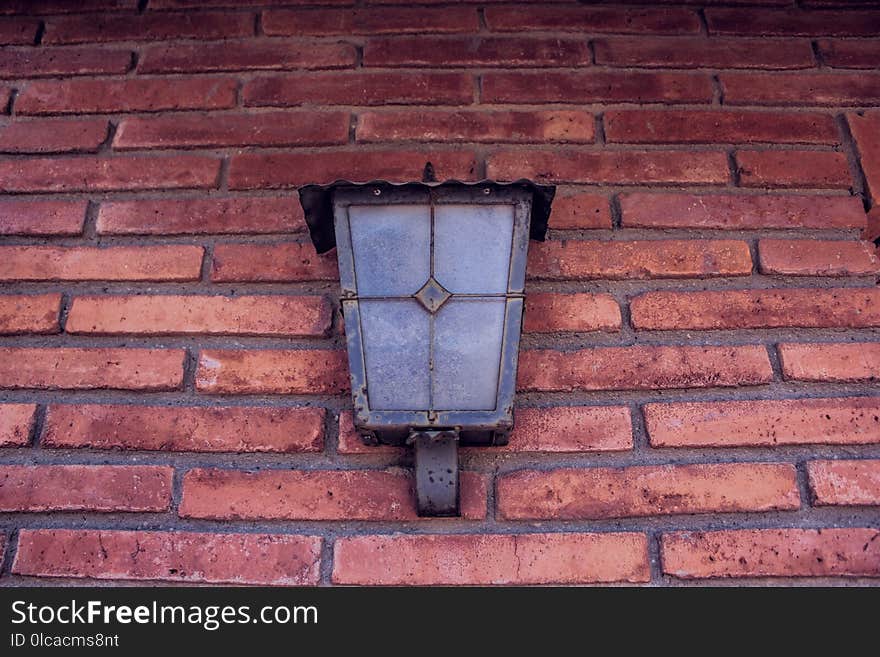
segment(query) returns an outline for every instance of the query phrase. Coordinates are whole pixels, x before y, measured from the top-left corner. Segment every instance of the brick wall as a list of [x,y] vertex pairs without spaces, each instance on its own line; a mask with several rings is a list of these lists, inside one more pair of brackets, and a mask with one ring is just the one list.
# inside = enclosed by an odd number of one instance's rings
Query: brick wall
[[[879,216],[865,214],[880,195],[880,10],[879,3],[770,0],[617,6],[570,3],[434,2],[378,7],[373,2],[266,0],[8,0],[1,2],[0,245],[0,584],[102,579],[270,583],[708,583],[806,577],[825,583],[869,583],[880,575],[880,307]],[[532,245],[515,431],[507,448],[462,450],[462,518],[417,519],[408,454],[395,448],[362,446],[352,429],[334,253],[316,257],[305,232],[295,186],[341,178],[419,179],[428,159],[440,178],[532,178],[560,185],[547,243]]]

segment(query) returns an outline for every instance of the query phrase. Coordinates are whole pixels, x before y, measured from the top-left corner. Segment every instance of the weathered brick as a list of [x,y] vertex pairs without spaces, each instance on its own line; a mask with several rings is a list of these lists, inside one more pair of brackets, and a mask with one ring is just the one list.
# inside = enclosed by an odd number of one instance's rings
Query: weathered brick
[[723,72],[719,75],[726,105],[845,106],[860,106],[880,103],[880,75],[870,72],[846,73],[803,73],[781,74],[729,73]]
[[99,512],[158,512],[170,509],[173,468],[165,466],[47,465],[28,466],[0,465],[0,512],[84,511]]
[[367,112],[359,115],[356,140],[363,142],[409,141],[448,142],[452,141],[541,143],[554,142],[592,143],[595,138],[595,119],[589,112],[566,110],[550,110],[546,111],[430,111]]
[[27,529],[20,532],[17,552],[12,568],[15,574],[43,577],[68,577],[104,580],[134,580],[265,585],[316,585],[318,581],[322,538],[309,536],[257,534],[228,534],[140,531],[46,529],[33,530]]
[[325,410],[318,408],[138,406],[133,405],[55,404],[49,406],[40,445],[44,447],[65,449],[75,448],[200,452],[277,452],[282,453],[319,452],[323,446]]
[[805,577],[828,576],[880,576],[880,541],[873,540],[880,534],[876,529],[860,528],[835,528],[817,529],[784,528],[778,529],[731,530],[707,532],[681,532],[664,534],[661,539],[661,554],[664,573],[683,579],[721,577]]
[[761,273],[770,274],[820,276],[849,276],[880,274],[880,260],[877,255],[875,246],[871,242],[842,241],[761,239],[758,244],[759,264]]
[[526,350],[520,356],[518,378],[519,390],[565,391],[582,390],[631,390],[746,386],[767,383],[773,379],[766,348],[759,345],[739,346],[644,346],[597,348],[570,352],[551,350]]
[[698,33],[701,27],[696,12],[681,8],[631,8],[539,4],[508,7],[491,7],[486,10],[486,21],[492,31],[546,30],[597,33],[607,32],[644,34],[649,33]]
[[482,76],[482,101],[488,103],[521,103],[544,102],[575,104],[605,102],[661,102],[668,103],[691,102],[711,102],[713,95],[710,77],[704,74],[653,72],[564,72],[553,71],[549,72],[489,72]]
[[0,407],[0,447],[25,446],[29,444],[31,432],[35,421],[36,405],[23,403],[2,403]]
[[110,157],[87,156],[83,157],[15,159],[0,161],[0,192],[54,192],[202,188],[216,187],[219,179],[220,160],[213,157],[189,155],[176,155],[164,157],[140,157],[136,156]]
[[783,113],[742,111],[628,110],[613,110],[604,113],[606,141],[610,142],[647,144],[682,143],[804,143],[835,144],[839,143],[838,131],[831,116],[826,114],[802,112]]
[[814,506],[840,505],[855,506],[873,506],[880,505],[880,460],[830,460],[826,461],[813,461],[807,464],[808,477]]
[[185,352],[179,349],[89,348],[26,348],[4,347],[0,349],[0,388],[9,389],[118,389],[152,391],[173,390],[181,388],[183,379],[183,364]]
[[527,332],[584,331],[595,331],[599,330],[610,331],[619,330],[621,325],[620,309],[615,299],[610,294],[591,294],[587,293],[573,294],[532,293],[527,296],[523,330]]
[[707,464],[640,466],[624,468],[566,468],[547,471],[525,470],[503,475],[497,481],[497,508],[501,518],[508,520],[543,519],[567,520],[630,517],[677,514],[748,512],[797,509],[800,505],[795,466],[788,464],[738,463],[734,464]]
[[309,183],[326,183],[337,179],[356,180],[369,180],[380,179],[398,181],[421,180],[425,165],[429,162],[434,165],[438,179],[474,180],[476,176],[476,159],[474,153],[467,151],[370,151],[356,150],[314,153],[245,153],[232,156],[229,173],[229,187],[235,189],[294,187]]
[[30,333],[45,334],[58,333],[60,329],[59,319],[61,304],[61,295],[57,293],[38,295],[8,295],[0,296],[0,334],[21,334]]
[[815,65],[810,43],[804,40],[736,39],[707,39],[700,37],[682,37],[646,38],[641,36],[636,38],[624,38],[598,39],[593,41],[597,64],[626,67],[691,68],[797,69],[809,68]]
[[11,79],[100,74],[122,74],[129,70],[132,60],[131,50],[120,48],[82,47],[70,48],[49,48],[7,48],[0,52],[0,79]]
[[773,290],[742,290],[687,292],[648,292],[631,300],[631,317],[634,328],[650,330],[737,330],[759,328],[859,328],[880,326],[880,289],[863,288],[811,289],[786,288]]
[[592,279],[691,278],[699,277],[749,275],[752,269],[752,262],[747,242],[731,240],[660,240],[638,241],[550,241],[531,245],[528,264],[530,277],[537,279],[564,280]]
[[870,40],[820,39],[817,43],[823,62],[830,67],[846,68],[875,69],[880,58],[880,41]]
[[598,151],[546,150],[538,151],[523,150],[519,151],[501,151],[487,156],[487,174],[490,179],[515,180],[523,177],[543,181],[619,184],[661,183],[672,184],[726,184],[729,178],[729,169],[726,156],[723,152],[647,151]]
[[474,83],[471,75],[448,72],[381,72],[377,73],[345,72],[330,73],[306,73],[255,77],[245,83],[242,92],[242,102],[247,106],[268,106],[279,107],[309,104],[344,105],[359,105],[416,104],[423,105],[452,104],[472,104],[474,95]]
[[0,20],[0,45],[31,45],[35,43],[38,30],[40,24],[39,20],[32,18],[9,18]]
[[270,10],[262,13],[262,30],[269,35],[292,36],[308,35],[323,36],[329,35],[376,34],[439,33],[474,32],[480,30],[476,8],[450,6],[442,8],[404,7],[386,10],[364,9],[304,9]]
[[789,195],[709,195],[632,193],[621,195],[622,225],[626,227],[717,229],[738,230],[785,229],[839,229],[864,228],[866,222],[864,210],[858,198],[847,196]]
[[852,445],[880,442],[880,400],[868,398],[835,398],[829,399],[763,400],[650,404],[643,408],[651,446],[656,447],[721,447],[819,444]]
[[876,206],[869,211],[866,216],[866,225],[861,234],[862,239],[876,242],[880,237],[880,206]]
[[152,41],[168,39],[219,39],[252,36],[254,31],[254,18],[252,14],[225,12],[183,12],[179,13],[130,15],[83,15],[48,18],[42,43],[53,44],[91,43],[115,41]]
[[747,187],[782,187],[851,188],[852,182],[846,156],[839,152],[809,151],[747,151],[741,150],[736,153],[737,169],[739,173],[741,185]]
[[67,0],[5,0],[0,6],[0,14],[34,14],[90,12],[103,11],[135,11],[137,6],[137,0],[78,0],[75,4]]
[[635,533],[554,533],[550,534],[487,535],[483,534],[459,535],[396,535],[346,537],[337,539],[334,549],[333,582],[337,584],[388,585],[570,584],[600,582],[647,582],[650,578],[646,536]]
[[876,36],[880,31],[880,12],[872,11],[828,11],[764,10],[752,9],[746,12],[737,9],[711,8],[705,11],[710,34],[741,34],[810,36],[815,35],[850,36]]
[[612,221],[608,198],[602,195],[597,194],[568,191],[564,189],[557,189],[557,194],[553,202],[550,220],[550,227],[554,229],[575,229],[612,228]]
[[85,152],[96,152],[108,135],[108,122],[103,119],[79,119],[77,120],[58,120],[18,121],[7,123],[0,128],[0,152],[15,153],[56,153],[80,151]]
[[876,204],[880,202],[880,112],[875,111],[864,115],[848,114],[847,118],[852,134],[855,139],[860,161],[871,194]]
[[366,41],[363,58],[365,66],[446,67],[476,66],[483,67],[533,67],[588,66],[592,60],[586,40],[572,39],[521,37],[443,37],[419,36],[414,37],[374,38]]
[[269,295],[225,297],[221,296],[171,295],[128,296],[113,295],[109,296],[78,296],[73,300],[65,328],[68,333],[153,335],[186,334],[318,337],[327,335],[331,327],[332,309],[327,299],[319,296],[291,296]]
[[219,244],[215,246],[211,277],[213,282],[232,282],[247,281],[270,282],[290,282],[338,279],[338,266],[335,252],[318,255],[311,244],[301,243],[281,243],[272,245],[258,244]]
[[349,386],[346,353],[338,350],[203,350],[200,355],[196,377],[196,389],[205,393],[255,394],[262,393],[295,394],[336,394],[347,390]]
[[[278,5],[279,3],[273,0],[151,0],[149,10],[185,9],[195,7],[233,7]],[[353,0],[320,0],[319,4],[313,0],[284,0],[283,5],[350,5],[354,4]]]
[[270,112],[255,114],[221,115],[208,119],[199,115],[126,118],[120,123],[115,135],[113,147],[119,150],[146,148],[174,148],[228,146],[283,146],[344,144],[348,142],[349,116],[347,112]]
[[[224,470],[192,469],[184,477],[180,516],[186,517],[222,519],[353,520],[378,521],[414,521],[418,519],[412,475],[402,470],[371,471],[338,470],[312,471],[266,470],[255,472]],[[479,473],[462,472],[460,480],[461,511],[463,518],[477,520],[486,517],[486,480]]]
[[234,107],[236,100],[236,80],[228,78],[189,76],[185,78],[163,78],[87,79],[31,82],[22,89],[16,100],[16,113],[30,115],[97,113],[138,111],[151,112],[169,110],[222,109]]
[[789,380],[808,381],[869,381],[880,380],[880,343],[812,344],[791,344],[785,343],[778,346],[784,377]]
[[[180,199],[145,199],[133,201],[120,201],[102,202],[98,211],[97,230],[99,234],[169,235],[186,234],[223,234],[298,233],[305,231],[306,226],[299,200],[294,196],[272,197],[186,198]],[[0,203],[0,214],[3,207]]]
[[138,65],[138,73],[180,73],[255,70],[327,69],[352,67],[356,62],[356,50],[351,44],[320,41],[305,43],[282,41],[265,41],[243,40],[193,45],[167,44],[144,47]]
[[188,281],[199,280],[203,250],[200,246],[180,245],[162,246],[113,246],[104,248],[92,247],[14,246],[0,246],[0,281],[53,280],[70,280]]

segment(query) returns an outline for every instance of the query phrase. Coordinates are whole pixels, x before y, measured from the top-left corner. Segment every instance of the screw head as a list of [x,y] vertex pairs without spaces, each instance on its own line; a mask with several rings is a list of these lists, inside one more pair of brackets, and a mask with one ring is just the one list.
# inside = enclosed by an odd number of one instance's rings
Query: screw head
[[379,188],[375,188],[373,189],[373,193],[376,197],[377,196],[381,195],[382,192],[381,191]]

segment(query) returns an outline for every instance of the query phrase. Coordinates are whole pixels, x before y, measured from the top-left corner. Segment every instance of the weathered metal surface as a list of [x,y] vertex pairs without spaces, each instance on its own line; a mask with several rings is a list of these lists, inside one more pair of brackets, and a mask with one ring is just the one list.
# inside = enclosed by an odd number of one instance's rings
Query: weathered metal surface
[[454,431],[414,431],[406,441],[414,446],[415,454],[415,469],[418,512],[420,516],[442,517],[459,515],[459,493],[458,434]]

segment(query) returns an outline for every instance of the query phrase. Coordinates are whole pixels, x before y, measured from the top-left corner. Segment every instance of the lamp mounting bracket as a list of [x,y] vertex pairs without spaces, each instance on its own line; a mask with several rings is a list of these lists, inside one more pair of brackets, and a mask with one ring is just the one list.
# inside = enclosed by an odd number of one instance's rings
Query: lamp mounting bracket
[[459,515],[459,475],[458,450],[459,434],[457,430],[412,430],[406,443],[414,445],[416,487],[418,511],[419,516],[443,517]]

